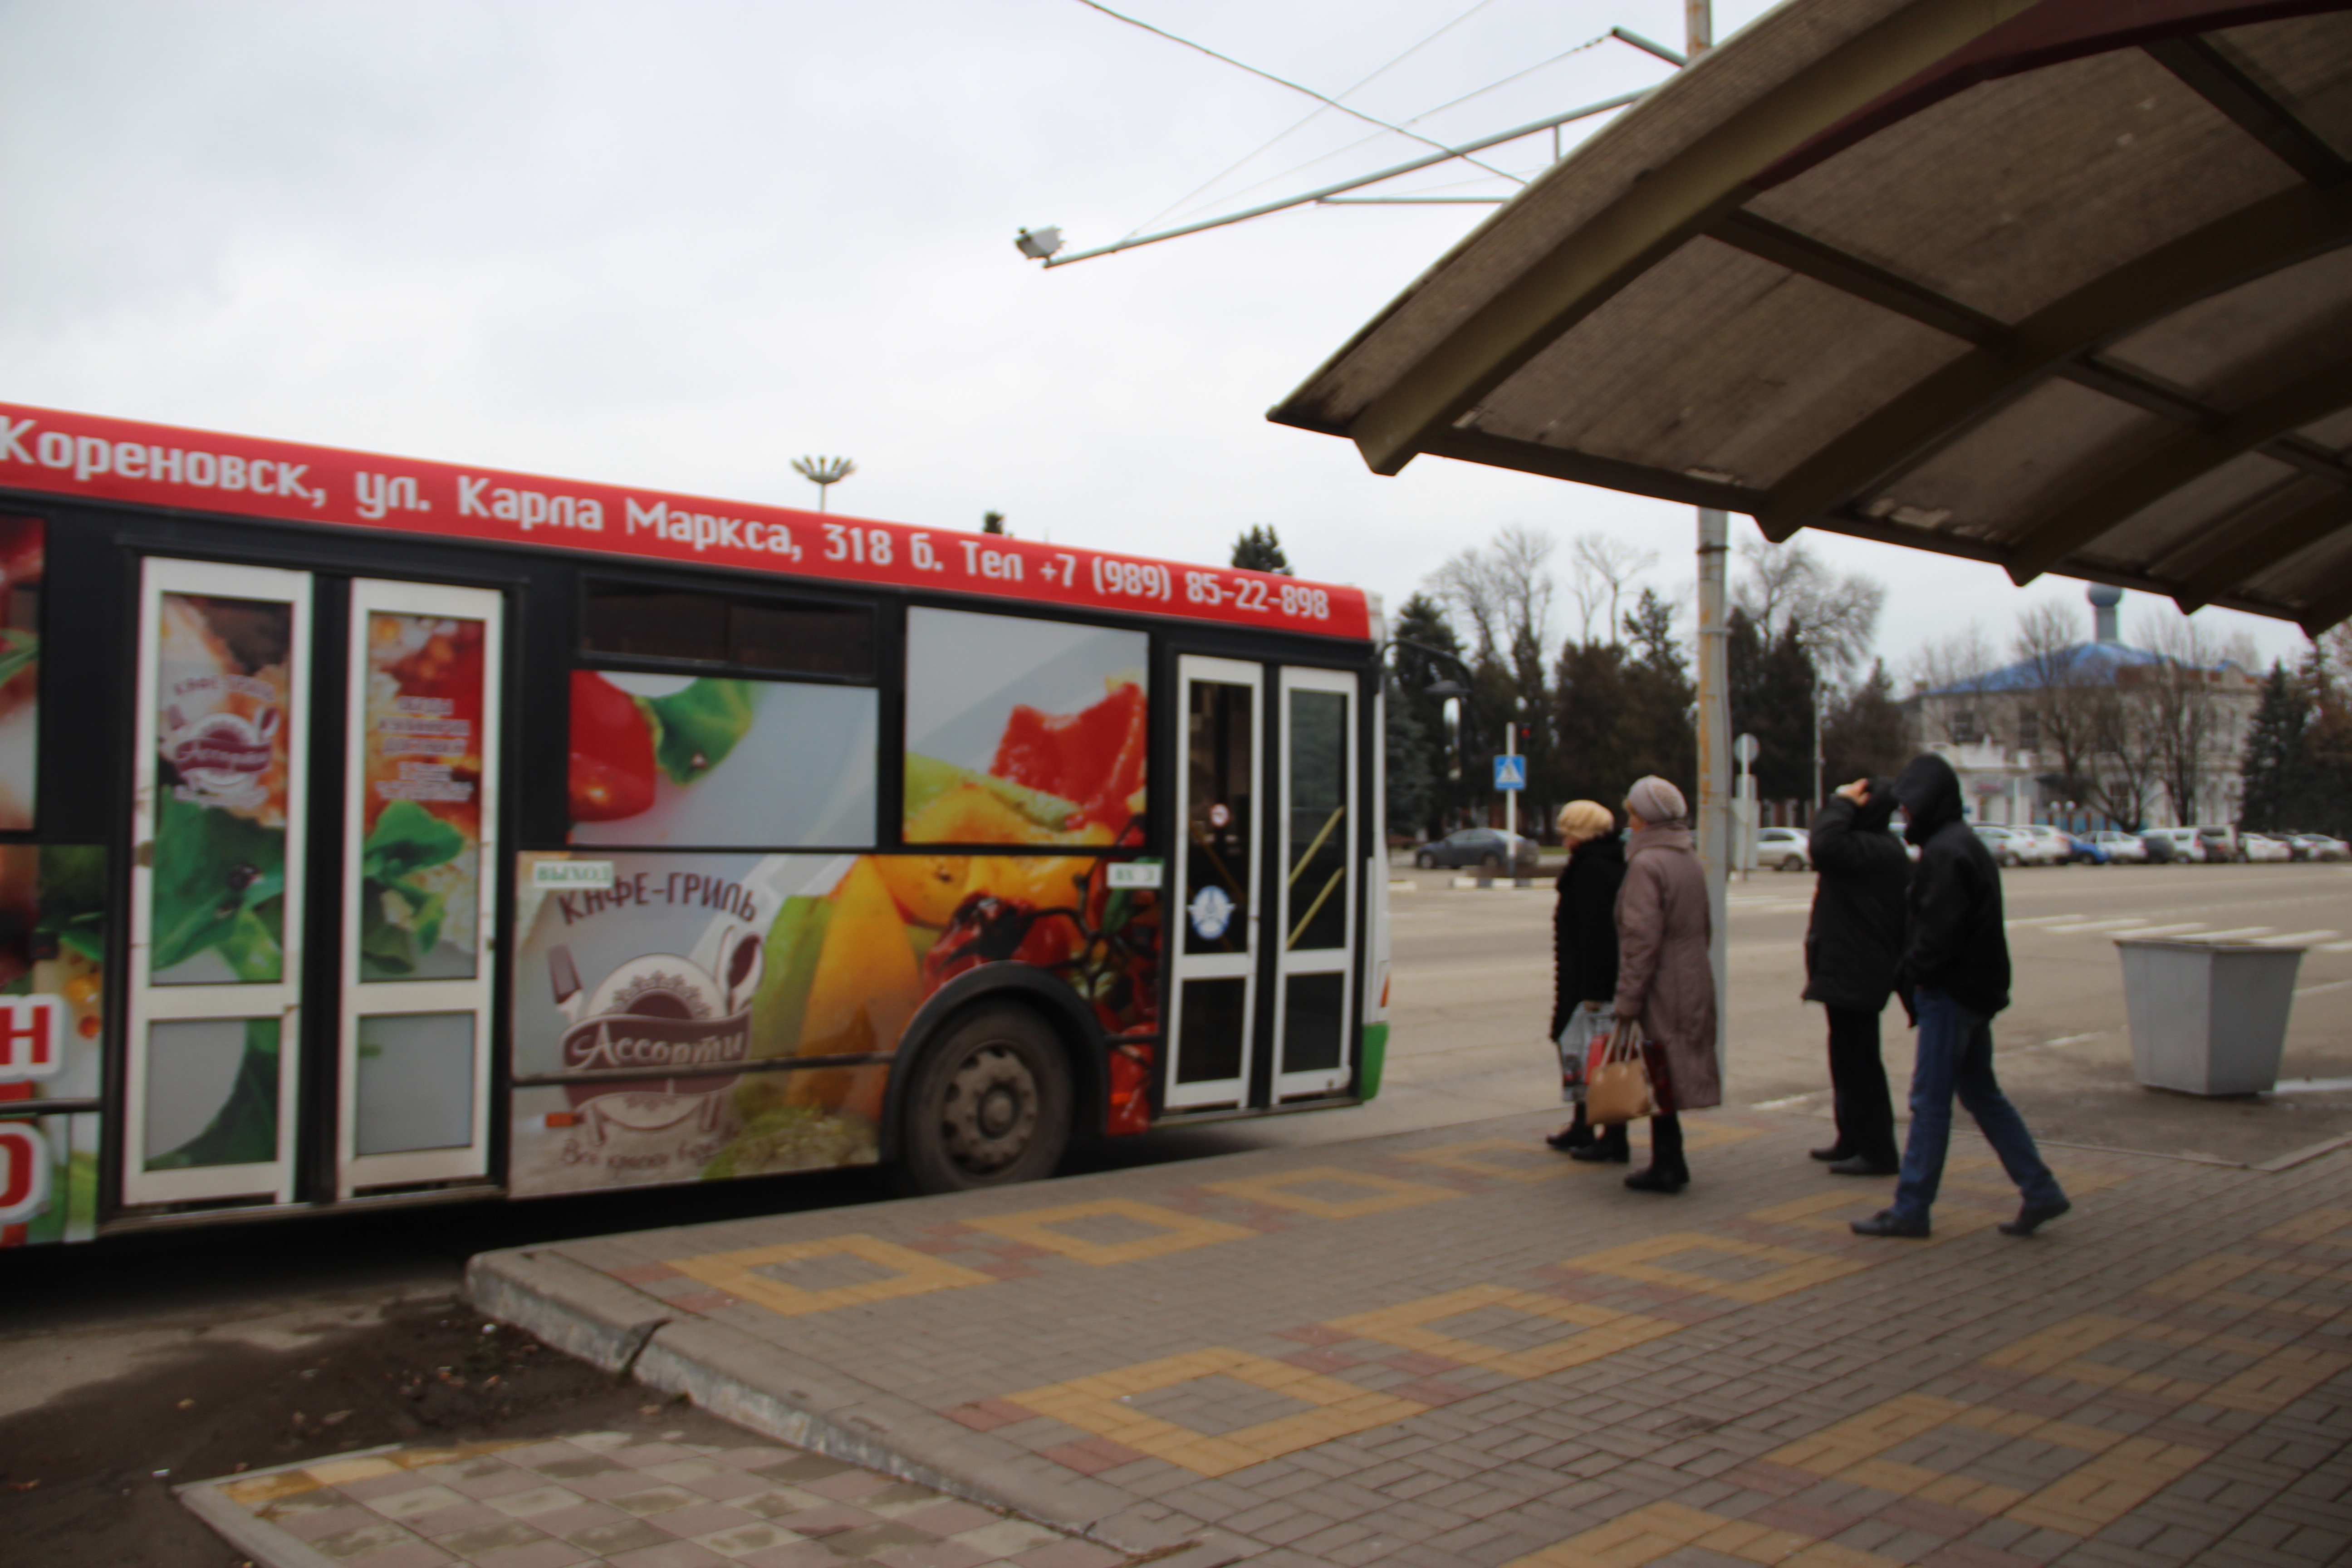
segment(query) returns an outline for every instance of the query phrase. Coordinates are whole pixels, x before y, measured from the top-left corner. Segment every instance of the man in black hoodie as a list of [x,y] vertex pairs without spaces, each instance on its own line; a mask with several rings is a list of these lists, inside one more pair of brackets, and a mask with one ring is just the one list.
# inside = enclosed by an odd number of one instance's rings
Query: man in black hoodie
[[1991,1145],[2023,1197],[2019,1215],[1999,1227],[2007,1234],[2026,1237],[2072,1206],[2042,1159],[2021,1116],[2000,1089],[1993,1068],[1990,1018],[2008,1005],[2011,968],[2003,922],[1999,868],[1965,818],[1958,781],[1948,763],[1930,752],[1907,764],[1894,788],[1908,819],[1906,837],[1923,850],[1910,884],[1904,953],[1895,983],[1917,1025],[1916,1058],[1910,1097],[1911,1124],[1893,1206],[1851,1226],[1857,1235],[1926,1237],[1946,1157],[1955,1091]]
[[1886,830],[1896,803],[1891,779],[1860,779],[1839,789],[1819,815],[1811,832],[1810,853],[1819,876],[1805,945],[1807,981],[1803,999],[1822,1003],[1827,1011],[1829,1067],[1834,1099],[1835,1142],[1811,1152],[1839,1175],[1883,1176],[1895,1173],[1899,1160],[1887,1082],[1881,1054],[1880,1018],[1894,987],[1903,948],[1906,900],[1912,868],[1901,842]]

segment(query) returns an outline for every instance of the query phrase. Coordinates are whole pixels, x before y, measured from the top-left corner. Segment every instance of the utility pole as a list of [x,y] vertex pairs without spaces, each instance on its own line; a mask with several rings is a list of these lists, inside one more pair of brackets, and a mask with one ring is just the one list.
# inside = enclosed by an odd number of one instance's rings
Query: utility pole
[[[1717,1051],[1719,1071],[1727,1072],[1728,973],[1727,959],[1727,888],[1731,845],[1731,763],[1727,694],[1727,557],[1728,551],[1728,518],[1724,510],[1702,508],[1697,511],[1697,721],[1698,801],[1694,823],[1699,856],[1706,879],[1710,916],[1710,957],[1717,1004]],[[1693,65],[1712,47],[1711,0],[1685,0],[1686,58]]]

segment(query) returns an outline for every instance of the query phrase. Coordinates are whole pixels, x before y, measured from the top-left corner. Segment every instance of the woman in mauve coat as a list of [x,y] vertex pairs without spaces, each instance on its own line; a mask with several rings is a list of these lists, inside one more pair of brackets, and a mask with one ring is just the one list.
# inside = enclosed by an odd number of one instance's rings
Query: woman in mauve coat
[[[1555,1000],[1549,1030],[1560,1062],[1563,1099],[1574,1107],[1572,1121],[1546,1139],[1550,1148],[1573,1152],[1596,1142],[1583,1100],[1591,1044],[1596,1036],[1606,1037],[1615,1020],[1611,1008],[1616,990],[1618,964],[1614,907],[1624,872],[1623,848],[1612,813],[1598,802],[1578,799],[1560,808],[1556,824],[1570,856],[1556,882],[1555,935]],[[1625,1134],[1622,1125],[1602,1131],[1601,1142],[1613,1142],[1616,1160],[1624,1160]]]
[[1678,1117],[1682,1110],[1715,1107],[1722,1100],[1717,1057],[1717,1001],[1709,951],[1711,923],[1706,883],[1688,823],[1685,797],[1674,784],[1654,775],[1638,781],[1625,802],[1630,828],[1626,875],[1615,908],[1620,967],[1613,1009],[1619,1020],[1638,1019],[1660,1112],[1652,1119],[1652,1163],[1625,1178],[1634,1191],[1678,1193],[1689,1181]]

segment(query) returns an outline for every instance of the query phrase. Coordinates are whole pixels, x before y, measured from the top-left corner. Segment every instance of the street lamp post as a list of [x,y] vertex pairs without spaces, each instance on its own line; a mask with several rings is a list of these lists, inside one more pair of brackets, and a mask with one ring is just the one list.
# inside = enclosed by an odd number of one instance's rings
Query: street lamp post
[[838,457],[804,457],[792,460],[791,468],[818,487],[820,495],[820,513],[826,511],[827,494],[830,486],[842,480],[856,471],[856,465],[850,458]]

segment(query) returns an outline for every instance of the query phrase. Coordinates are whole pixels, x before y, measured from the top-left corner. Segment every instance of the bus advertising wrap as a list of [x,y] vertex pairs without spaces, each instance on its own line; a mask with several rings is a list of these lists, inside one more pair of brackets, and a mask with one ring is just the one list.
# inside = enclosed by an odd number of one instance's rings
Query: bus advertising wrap
[[1157,1030],[1158,894],[1113,877],[1118,863],[1095,856],[767,855],[526,853],[518,858],[518,959],[512,1023],[516,1087],[509,1190],[524,1195],[842,1166],[875,1161],[890,1058],[917,1008],[942,984],[982,963],[1025,963],[1061,978],[1112,1037]]
[[0,489],[302,522],[386,530],[509,545],[538,545],[824,580],[991,596],[1069,608],[1178,617],[1354,640],[1370,637],[1369,599],[1362,590],[1237,569],[1198,567],[994,535],[982,535],[344,451],[0,403]]

